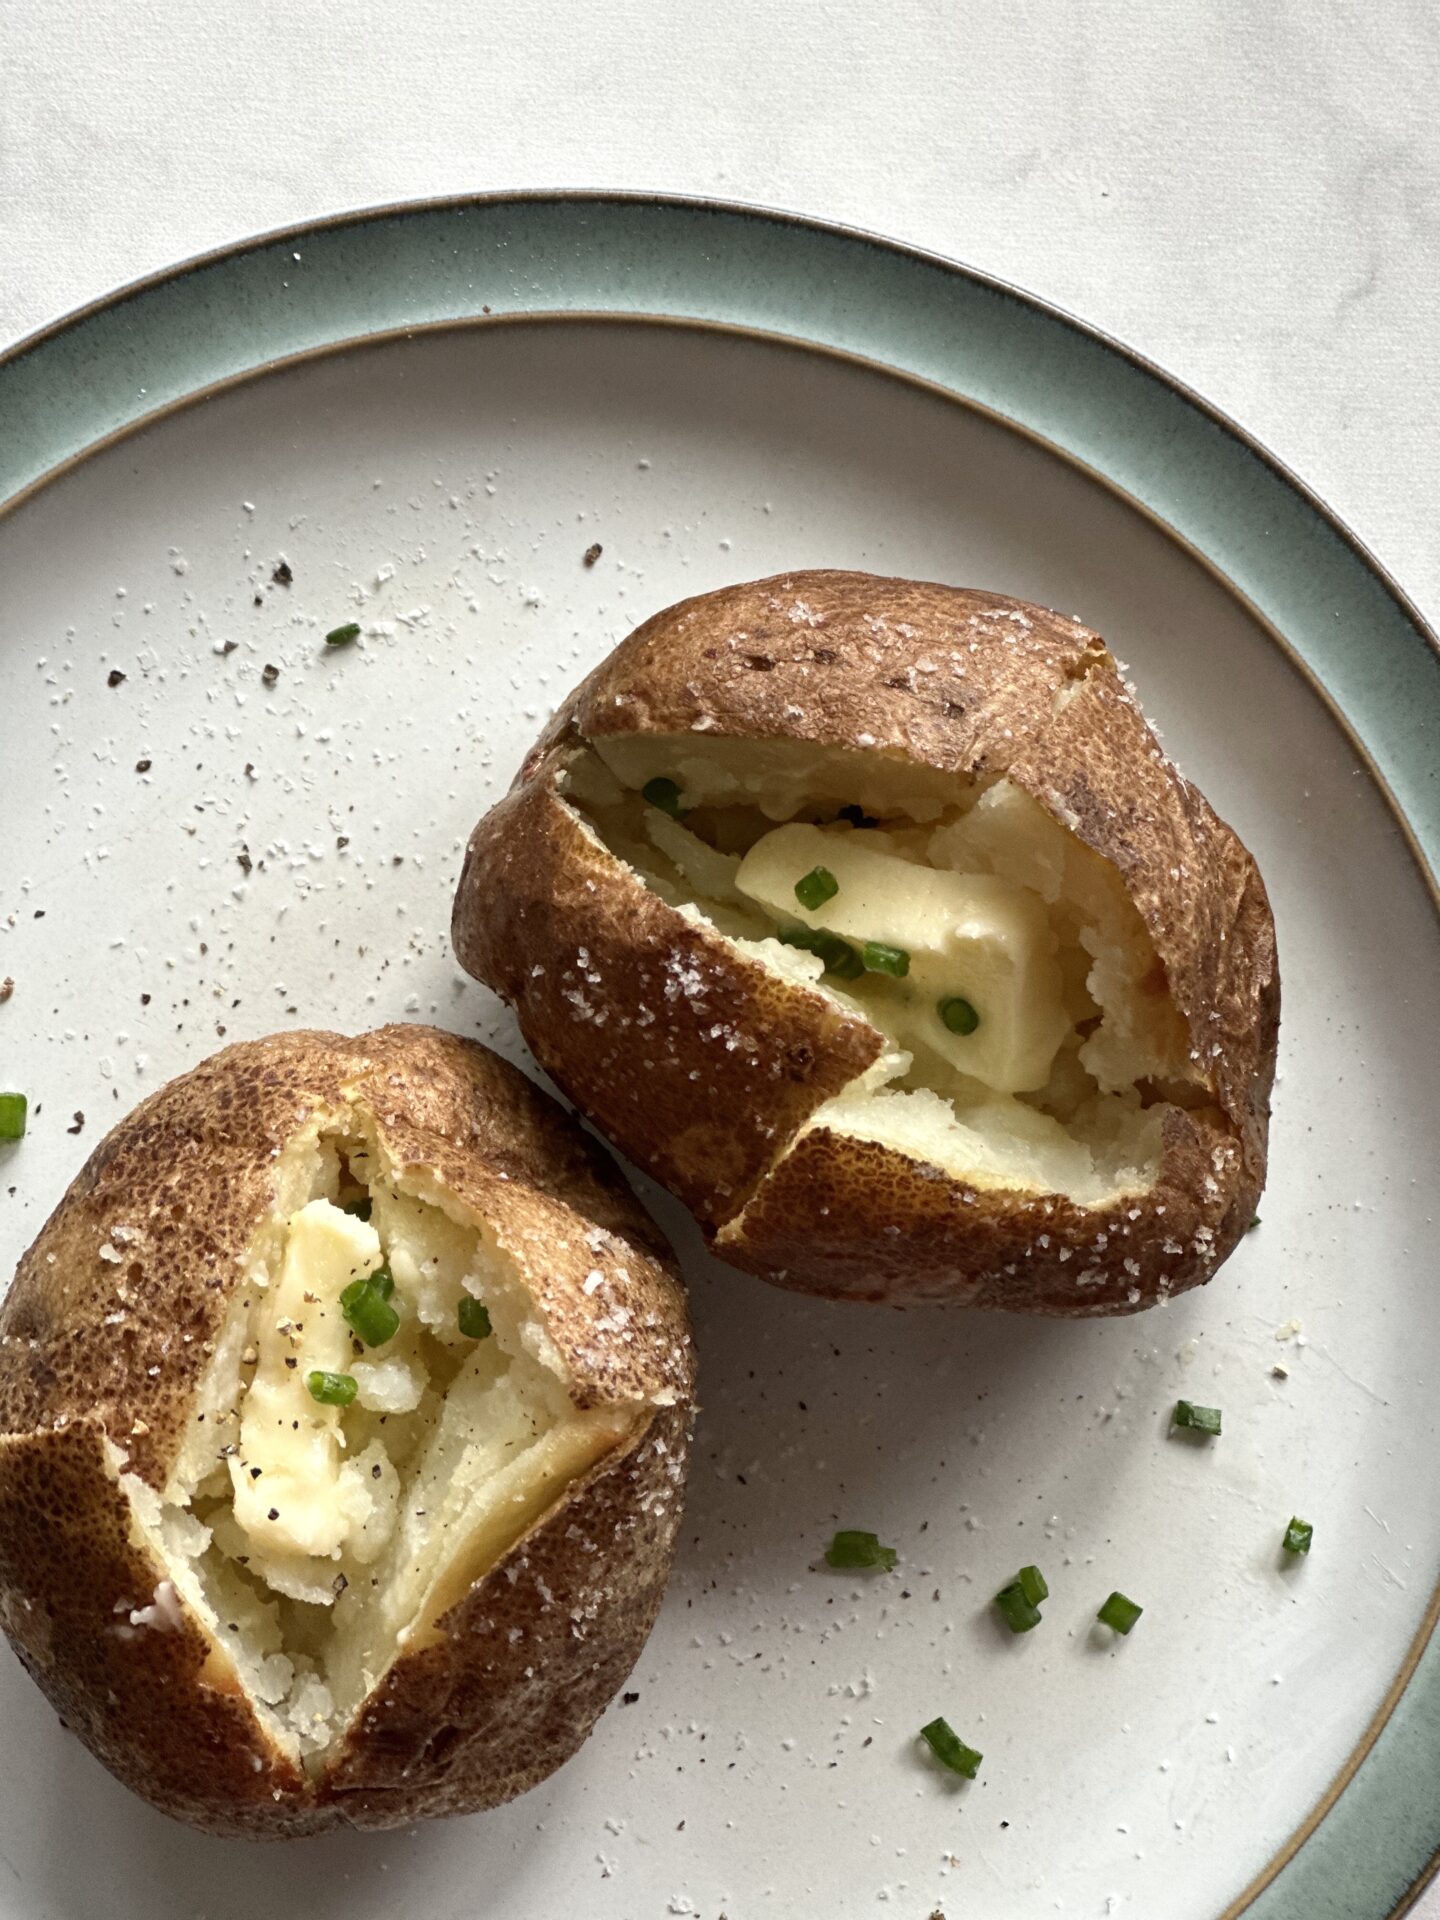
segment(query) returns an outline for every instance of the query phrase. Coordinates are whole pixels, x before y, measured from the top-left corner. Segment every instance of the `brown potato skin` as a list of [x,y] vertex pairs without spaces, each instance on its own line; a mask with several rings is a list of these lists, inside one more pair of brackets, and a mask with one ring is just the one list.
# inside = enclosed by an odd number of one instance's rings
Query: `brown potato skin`
[[[230,1047],[153,1094],[100,1143],[22,1261],[0,1315],[0,1623],[60,1716],[116,1775],[162,1811],[212,1832],[283,1838],[342,1825],[384,1827],[497,1804],[545,1777],[576,1750],[641,1650],[663,1593],[680,1509],[695,1373],[685,1303],[670,1251],[616,1172],[550,1098],[487,1049],[431,1028],[395,1025],[360,1038],[301,1031]],[[123,1631],[129,1610],[147,1605],[165,1569],[131,1533],[128,1502],[106,1463],[107,1438],[153,1489],[164,1487],[249,1240],[272,1205],[274,1156],[315,1111],[337,1109],[355,1091],[399,1165],[430,1170],[488,1221],[536,1294],[582,1407],[674,1394],[582,1479],[440,1621],[435,1639],[397,1657],[317,1782],[303,1777],[256,1720],[228,1655],[185,1608],[176,1628]],[[582,1285],[598,1265],[644,1335],[624,1341]]]
[[[1166,758],[1100,637],[1067,616],[986,592],[822,570],[775,577],[687,600],[643,623],[580,685],[529,756],[509,794],[475,827],[457,892],[451,937],[463,965],[511,1002],[537,1059],[606,1135],[689,1204],[723,1258],[773,1281],[811,1293],[904,1305],[940,1301],[1067,1315],[1133,1311],[1207,1280],[1246,1230],[1263,1184],[1280,1003],[1273,921],[1261,876],[1246,848]],[[1198,1102],[1166,1124],[1160,1177],[1152,1191],[1108,1210],[968,1188],[887,1148],[814,1130],[784,1152],[811,1113],[878,1053],[878,1038],[863,1020],[820,1020],[817,993],[778,980],[642,888],[557,799],[552,783],[567,747],[611,734],[695,732],[878,752],[973,779],[1010,778],[1117,869],[1152,938],[1204,1084]],[[664,994],[680,953],[701,991]],[[781,1068],[796,1041],[805,1047],[803,1078]],[[728,1044],[735,1035],[754,1052],[742,1073]]]

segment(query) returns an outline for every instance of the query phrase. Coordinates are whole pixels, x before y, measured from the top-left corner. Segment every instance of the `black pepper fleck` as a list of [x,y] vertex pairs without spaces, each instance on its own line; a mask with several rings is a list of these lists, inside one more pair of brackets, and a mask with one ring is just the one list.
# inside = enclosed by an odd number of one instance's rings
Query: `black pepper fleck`
[[274,584],[284,587],[291,586],[293,579],[293,572],[288,562],[282,558],[277,563],[272,571],[271,578]]
[[110,669],[107,679],[107,686],[113,689],[125,682],[127,678],[126,674],[118,668]]

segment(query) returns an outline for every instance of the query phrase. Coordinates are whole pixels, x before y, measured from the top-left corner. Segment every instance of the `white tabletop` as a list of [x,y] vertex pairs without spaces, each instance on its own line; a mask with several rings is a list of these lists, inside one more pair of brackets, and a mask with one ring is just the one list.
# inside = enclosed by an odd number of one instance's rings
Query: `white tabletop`
[[[756,201],[873,228],[972,263],[1070,309],[1158,361],[1245,425],[1321,493],[1437,623],[1440,619],[1440,154],[1440,17],[1430,0],[1243,8],[1211,0],[1043,0],[970,7],[953,0],[843,0],[789,7],[767,0],[689,7],[676,0],[441,0],[150,1],[142,10],[91,0],[21,0],[0,10],[0,347],[117,284],[250,233],[344,208],[471,189],[553,185],[650,188]],[[1440,1920],[1440,1892],[1416,1912]]]

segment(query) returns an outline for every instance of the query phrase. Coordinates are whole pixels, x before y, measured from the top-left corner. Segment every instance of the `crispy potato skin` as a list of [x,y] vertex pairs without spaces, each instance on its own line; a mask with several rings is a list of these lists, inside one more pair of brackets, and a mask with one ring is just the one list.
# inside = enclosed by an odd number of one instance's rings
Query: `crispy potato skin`
[[453,940],[462,963],[516,1004],[527,1042],[541,1064],[612,1139],[636,1144],[641,1162],[711,1227],[734,1212],[764,1176],[786,1141],[814,1109],[878,1057],[881,1040],[867,1022],[847,1015],[823,996],[794,989],[705,929],[691,924],[628,874],[553,791],[543,769],[483,819],[473,834],[454,915]]
[[[681,1491],[671,1472],[688,1448],[689,1412],[676,1408],[657,1411],[639,1443],[580,1482],[552,1521],[529,1535],[449,1613],[446,1637],[398,1662],[368,1702],[327,1777],[327,1790],[354,1825],[387,1826],[413,1822],[417,1792],[428,1815],[465,1812],[502,1802],[540,1782],[578,1748],[629,1672],[656,1616],[663,1594]],[[575,1528],[600,1552],[576,1551]]]
[[[806,571],[688,599],[642,624],[576,690],[526,761],[511,791],[474,830],[457,893],[452,936],[462,964],[509,1000],[538,1059],[608,1137],[691,1206],[723,1258],[774,1281],[817,1294],[906,1304],[939,1300],[1065,1315],[1132,1311],[1208,1279],[1245,1230],[1263,1184],[1279,1010],[1274,921],[1250,853],[1164,755],[1100,637],[1068,617],[993,594],[853,573]],[[1153,941],[1205,1086],[1200,1102],[1167,1122],[1160,1178],[1151,1192],[1106,1210],[967,1188],[884,1147],[813,1129],[783,1152],[821,1103],[879,1052],[867,1023],[819,1017],[819,995],[775,978],[644,889],[555,796],[554,779],[569,746],[612,734],[691,732],[874,752],[975,779],[1010,778],[1119,871]],[[805,1047],[803,1079],[782,1070],[788,1045]]]
[[[387,1826],[496,1804],[546,1776],[579,1746],[643,1646],[663,1591],[678,1522],[693,1395],[693,1358],[684,1299],[669,1250],[618,1175],[552,1101],[486,1048],[422,1026],[395,1026],[358,1038],[303,1031],[230,1047],[149,1097],[98,1146],[25,1257],[0,1314],[0,1623],[57,1711],[116,1775],[161,1810],[213,1832],[284,1838],[341,1825]],[[128,1613],[150,1606],[166,1570],[134,1528],[111,1449],[154,1490],[163,1488],[251,1238],[274,1203],[274,1159],[315,1113],[340,1115],[353,1097],[401,1168],[429,1172],[484,1218],[523,1271],[572,1376],[571,1398],[585,1408],[659,1394],[662,1401],[443,1616],[424,1644],[397,1657],[318,1781],[305,1778],[256,1719],[228,1654],[179,1600],[164,1625],[130,1627]],[[598,1266],[632,1311],[628,1341],[583,1284]]]

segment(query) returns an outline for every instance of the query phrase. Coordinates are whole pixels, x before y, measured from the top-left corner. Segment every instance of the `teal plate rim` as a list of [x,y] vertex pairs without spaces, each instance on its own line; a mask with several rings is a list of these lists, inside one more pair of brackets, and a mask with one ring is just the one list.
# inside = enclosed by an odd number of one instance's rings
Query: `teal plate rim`
[[[197,257],[91,303],[0,353],[0,518],[98,449],[230,384],[323,352],[441,327],[544,319],[666,321],[730,329],[836,353],[935,388],[1040,441],[1157,521],[1245,601],[1327,699],[1387,796],[1434,898],[1440,866],[1440,641],[1392,577],[1317,496],[1244,430],[1153,363],[1071,315],[984,273],[884,237],[766,208],[645,193],[538,190],[455,196],[351,212],[259,236]],[[1440,1871],[1440,1588],[1400,1668],[1355,1749],[1304,1821],[1218,1920],[1396,1920]]]

